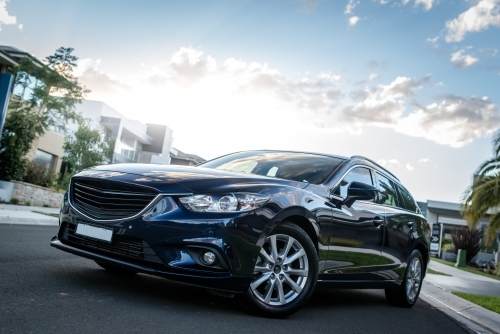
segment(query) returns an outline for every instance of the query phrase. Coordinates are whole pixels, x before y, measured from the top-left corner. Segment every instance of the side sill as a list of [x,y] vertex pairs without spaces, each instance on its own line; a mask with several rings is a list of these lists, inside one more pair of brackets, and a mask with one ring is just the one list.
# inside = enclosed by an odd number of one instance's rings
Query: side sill
[[317,280],[317,288],[338,288],[361,289],[379,289],[396,288],[400,286],[400,282],[395,280],[371,281],[362,280],[356,281],[350,281],[328,280]]

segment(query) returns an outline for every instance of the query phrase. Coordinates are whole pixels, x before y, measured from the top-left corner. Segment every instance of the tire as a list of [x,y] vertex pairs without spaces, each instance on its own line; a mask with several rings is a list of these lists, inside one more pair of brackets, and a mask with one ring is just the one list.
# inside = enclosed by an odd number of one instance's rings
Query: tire
[[101,262],[95,261],[97,265],[98,265],[102,268],[112,273],[124,275],[131,275],[136,274],[139,272],[133,270],[124,268],[110,264]]
[[417,301],[422,285],[424,269],[424,262],[421,253],[417,250],[413,250],[408,263],[404,276],[404,278],[399,288],[395,289],[386,289],[385,292],[386,298],[389,303],[398,306],[408,308],[412,307]]
[[296,225],[288,222],[284,222],[277,226],[266,240],[257,259],[254,271],[254,276],[249,288],[243,295],[244,305],[252,312],[264,317],[281,318],[291,315],[302,307],[310,297],[316,285],[318,274],[318,260],[316,248],[306,232]]

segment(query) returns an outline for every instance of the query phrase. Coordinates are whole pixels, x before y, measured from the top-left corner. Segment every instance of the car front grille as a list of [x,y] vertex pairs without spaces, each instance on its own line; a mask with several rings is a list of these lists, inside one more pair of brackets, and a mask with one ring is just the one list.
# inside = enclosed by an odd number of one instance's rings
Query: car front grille
[[80,235],[75,233],[76,225],[64,222],[59,237],[61,241],[77,248],[117,255],[121,257],[138,260],[142,260],[150,262],[163,263],[150,246],[143,240],[139,238],[115,234],[113,236],[111,243],[106,242]]
[[71,183],[71,196],[72,204],[83,213],[92,218],[98,220],[124,219],[135,215],[142,211],[156,196],[158,192],[149,188],[129,184],[98,179],[94,179],[74,178]]

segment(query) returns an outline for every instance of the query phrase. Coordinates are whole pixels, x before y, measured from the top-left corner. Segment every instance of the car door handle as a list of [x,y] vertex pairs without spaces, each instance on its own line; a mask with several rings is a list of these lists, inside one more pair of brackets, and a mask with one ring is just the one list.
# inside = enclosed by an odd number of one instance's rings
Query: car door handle
[[373,220],[373,224],[378,228],[380,227],[383,222],[383,219],[379,217],[375,217]]

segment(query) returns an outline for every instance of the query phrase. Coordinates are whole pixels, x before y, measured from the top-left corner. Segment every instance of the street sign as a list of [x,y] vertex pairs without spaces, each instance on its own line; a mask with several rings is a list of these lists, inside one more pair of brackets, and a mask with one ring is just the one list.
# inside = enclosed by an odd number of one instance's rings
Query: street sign
[[432,253],[434,253],[439,254],[440,248],[441,225],[442,224],[434,223],[432,227],[432,231],[430,249]]

